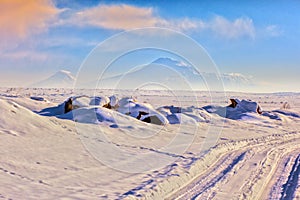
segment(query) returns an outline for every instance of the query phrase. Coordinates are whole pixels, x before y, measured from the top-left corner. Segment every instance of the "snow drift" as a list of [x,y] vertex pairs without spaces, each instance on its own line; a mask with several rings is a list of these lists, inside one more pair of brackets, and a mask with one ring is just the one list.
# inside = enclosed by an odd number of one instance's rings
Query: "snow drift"
[[84,96],[74,96],[69,98],[62,103],[56,106],[43,109],[37,113],[44,116],[55,116],[59,118],[73,120],[77,122],[88,123],[98,123],[105,122],[111,124],[120,122],[122,124],[130,117],[143,122],[159,125],[174,124],[193,124],[197,125],[198,122],[209,122],[213,119],[225,118],[233,120],[254,120],[262,122],[268,122],[265,120],[279,120],[283,121],[288,120],[288,116],[299,118],[299,114],[284,110],[262,111],[258,103],[250,100],[231,99],[231,104],[227,106],[209,105],[199,108],[192,106],[188,107],[164,106],[157,108],[153,108],[153,106],[147,103],[139,103],[137,100],[130,97],[121,98],[120,100],[114,95],[109,97],[99,96],[93,96],[91,97],[83,95]]

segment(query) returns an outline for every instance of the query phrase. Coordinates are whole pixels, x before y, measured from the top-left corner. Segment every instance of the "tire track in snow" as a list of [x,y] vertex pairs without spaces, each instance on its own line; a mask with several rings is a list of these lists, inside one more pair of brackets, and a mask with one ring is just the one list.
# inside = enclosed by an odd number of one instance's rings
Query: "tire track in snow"
[[204,192],[213,187],[220,181],[236,166],[238,162],[242,161],[245,156],[246,152],[243,152],[243,153],[233,159],[232,163],[230,164],[218,175],[209,183],[195,195],[191,197],[191,200],[195,200],[196,199]]
[[[265,199],[262,197],[268,188],[268,185],[272,179],[275,172],[278,167],[279,160],[282,156],[281,155],[285,153],[288,146],[297,146],[297,142],[293,141],[289,142],[285,141],[285,142],[276,143],[275,147],[272,145],[266,145],[260,144],[257,148],[252,148],[253,156],[249,159],[244,159],[241,168],[237,169],[235,173],[230,176],[225,177],[225,180],[221,182],[215,187],[210,190],[206,196],[202,194],[201,199],[242,199]],[[243,183],[241,187],[239,183]],[[240,194],[236,197],[235,194]]]
[[295,151],[287,152],[285,152],[282,156],[282,158],[278,165],[278,167],[276,171],[276,173],[274,173],[274,177],[277,177],[272,180],[272,182],[271,187],[269,193],[266,193],[266,196],[265,194],[264,198],[269,199],[277,199],[279,200],[281,198],[282,190],[282,186],[287,182],[288,178],[289,175],[292,170],[292,168],[299,153],[300,149],[299,148],[297,149],[296,147]]
[[298,183],[300,174],[300,154],[299,154],[295,161],[295,162],[290,173],[287,181],[282,187],[283,191],[282,191],[280,200],[292,200],[297,188]]
[[[267,198],[270,199],[270,196],[266,197],[271,189],[270,185],[274,184],[274,179],[276,179],[276,172],[279,169],[281,161],[284,157],[284,155],[290,152],[295,150],[294,147],[299,141],[293,142],[295,141],[291,141],[286,143],[284,142],[279,143],[273,146],[267,146],[263,149],[260,149],[258,153],[255,154],[256,159],[251,159],[256,163],[256,167],[249,166],[248,169],[250,173],[248,177],[246,174],[243,176],[247,178],[243,181],[244,183],[237,192],[239,193],[238,199],[246,199],[244,198],[256,199],[258,200]],[[250,160],[247,164],[249,165]]]
[[[178,177],[173,177],[156,187],[154,191],[147,191],[152,195],[145,195],[144,198],[166,197],[169,199],[189,199],[190,195],[184,196],[191,191],[195,191],[198,189],[193,189],[195,182],[201,182],[202,188],[205,186],[205,182],[209,183],[214,180],[213,177],[216,177],[216,172],[211,169],[224,168],[224,158],[229,168],[228,160],[237,165],[241,165],[242,166],[237,166],[238,170],[234,170],[233,173],[229,173],[227,177],[219,179],[220,181],[210,186],[218,186],[209,188],[206,193],[209,195],[219,192],[219,188],[225,185],[230,179],[235,171],[237,171],[246,164],[248,165],[252,163],[262,163],[257,168],[265,168],[271,165],[276,165],[271,168],[271,172],[264,170],[261,172],[257,171],[257,173],[263,173],[259,176],[250,178],[246,184],[246,188],[251,189],[254,185],[259,194],[246,194],[246,196],[240,196],[240,198],[255,198],[262,195],[266,186],[260,179],[266,180],[269,183],[281,157],[279,152],[269,153],[278,148],[282,148],[279,146],[284,146],[286,149],[282,151],[290,151],[293,147],[293,150],[297,149],[297,144],[300,138],[298,133],[288,133],[286,134],[275,134],[271,136],[266,136],[259,138],[249,139],[238,141],[225,143],[215,146],[204,158],[204,160],[197,161],[189,173]],[[242,152],[248,151],[254,149],[256,150],[248,155],[237,163],[233,162]],[[269,160],[265,161],[259,156],[253,160],[250,159],[258,153],[264,151]],[[165,190],[164,185],[168,183],[175,183],[176,190],[172,189]],[[264,188],[257,188],[256,185],[260,185]],[[252,171],[250,167],[250,171],[246,175],[248,176]],[[238,186],[235,190],[240,190]],[[207,181],[203,181],[203,179],[207,179]],[[187,182],[183,183],[185,179]],[[277,161],[274,163],[271,161]],[[212,196],[208,197],[212,199]],[[166,192],[171,191],[173,192]]]

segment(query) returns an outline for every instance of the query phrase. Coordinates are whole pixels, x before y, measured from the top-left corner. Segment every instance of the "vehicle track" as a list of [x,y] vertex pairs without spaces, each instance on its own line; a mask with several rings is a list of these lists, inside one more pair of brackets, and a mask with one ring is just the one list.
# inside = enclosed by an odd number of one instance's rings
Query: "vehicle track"
[[288,153],[300,149],[299,145],[300,141],[299,134],[285,134],[281,135],[274,135],[270,137],[257,138],[252,140],[240,141],[240,144],[232,143],[226,143],[212,150],[212,152],[219,150],[225,146],[231,146],[226,153],[220,153],[216,162],[211,165],[208,169],[201,173],[188,183],[184,185],[168,196],[168,199],[250,199],[260,199],[267,193],[266,189],[270,189],[268,185],[272,179],[275,172],[283,156]]
[[283,191],[282,191],[280,200],[289,200],[293,199],[293,197],[296,191],[299,179],[300,171],[300,154],[299,154],[295,161],[295,162],[290,173],[287,181],[282,187]]

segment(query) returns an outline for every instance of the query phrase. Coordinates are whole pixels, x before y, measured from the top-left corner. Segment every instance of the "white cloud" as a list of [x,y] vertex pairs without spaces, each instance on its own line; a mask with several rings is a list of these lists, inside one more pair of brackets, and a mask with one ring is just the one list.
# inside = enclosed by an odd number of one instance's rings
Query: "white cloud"
[[218,35],[228,38],[236,38],[245,36],[247,37],[254,38],[255,36],[255,27],[254,27],[252,19],[245,17],[238,18],[232,21],[230,21],[225,18],[220,16],[216,16],[214,19],[209,22],[208,23],[208,28]]
[[204,21],[200,20],[195,20],[187,18],[182,18],[184,19],[171,19],[173,20],[160,19],[155,26],[160,27],[174,29],[180,31],[188,31],[192,30],[201,31],[206,29],[207,28],[207,24]]
[[224,38],[233,39],[243,37],[248,37],[254,39],[255,37],[255,28],[252,19],[244,17],[237,18],[231,21],[221,16],[216,16],[210,20],[205,21],[198,19],[190,19],[186,18],[177,20],[163,21],[164,22],[158,25],[183,31],[187,31],[191,30],[199,32],[204,31],[209,31],[218,36]]
[[232,21],[220,16],[217,16],[210,20],[206,21],[199,19],[182,18],[180,19],[166,19],[157,15],[152,7],[139,7],[123,4],[119,5],[98,5],[98,6],[78,11],[72,14],[66,19],[62,20],[62,24],[70,24],[83,27],[86,26],[92,26],[106,29],[119,30],[125,30],[146,27],[158,27],[169,28],[181,31],[195,31],[200,32],[206,30],[210,31],[219,36],[231,39],[242,37],[246,37],[255,38],[255,28],[251,19],[246,17],[237,18]]

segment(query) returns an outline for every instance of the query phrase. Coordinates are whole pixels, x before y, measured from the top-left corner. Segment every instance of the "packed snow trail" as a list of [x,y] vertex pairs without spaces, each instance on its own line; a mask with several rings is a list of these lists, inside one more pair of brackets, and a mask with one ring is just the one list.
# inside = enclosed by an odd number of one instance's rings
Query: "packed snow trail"
[[[168,194],[168,199],[226,199],[230,198],[239,199],[271,199],[267,192],[271,190],[269,183],[276,177],[273,177],[280,161],[284,155],[290,152],[296,152],[300,151],[300,147],[298,145],[300,142],[300,133],[297,134],[289,134],[277,135],[250,140],[246,140],[237,142],[231,142],[222,144],[211,150],[207,157],[217,159],[213,164],[213,160],[203,160],[201,165],[201,160],[195,163],[194,168],[190,170],[189,174],[195,173],[195,168],[198,169],[198,175],[190,180],[187,184],[181,184],[182,187]],[[174,177],[172,181],[180,181],[180,177]],[[161,193],[157,196],[153,195],[151,197],[165,196]],[[201,166],[209,166],[206,170],[199,166]]]
[[210,183],[204,187],[204,188],[191,198],[191,200],[195,200],[196,199],[204,192],[213,187],[226,176],[229,172],[233,170],[233,169],[237,163],[243,159],[246,153],[247,152],[243,152],[243,153],[234,158],[234,159],[219,175],[215,177],[213,181],[210,181]]
[[300,169],[300,153],[294,163],[294,164],[287,181],[282,187],[283,188],[282,195],[280,199],[281,200],[292,200],[294,196],[296,190],[299,183]]

